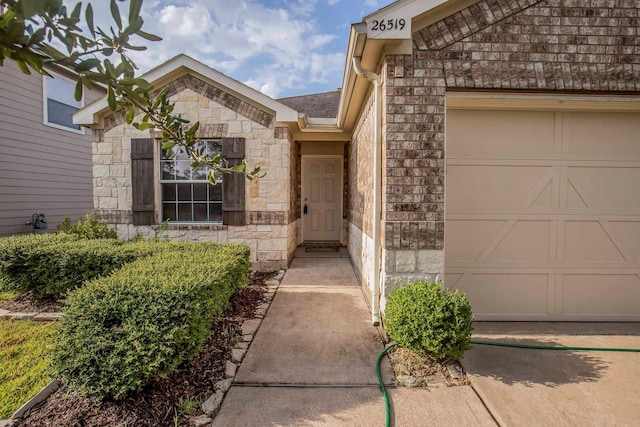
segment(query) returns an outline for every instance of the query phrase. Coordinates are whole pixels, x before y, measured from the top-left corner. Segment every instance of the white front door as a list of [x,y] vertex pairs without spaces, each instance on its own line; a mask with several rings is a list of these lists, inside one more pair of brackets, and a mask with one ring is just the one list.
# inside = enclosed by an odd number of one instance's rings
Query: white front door
[[342,157],[319,157],[305,156],[302,160],[302,211],[303,240],[308,241],[340,241],[341,232],[342,204]]

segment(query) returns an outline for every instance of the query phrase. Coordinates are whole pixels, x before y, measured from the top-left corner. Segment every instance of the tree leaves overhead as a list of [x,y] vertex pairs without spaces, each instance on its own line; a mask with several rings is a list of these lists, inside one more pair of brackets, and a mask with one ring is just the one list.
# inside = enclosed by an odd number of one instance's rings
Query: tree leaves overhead
[[[106,87],[108,105],[111,110],[126,109],[125,122],[140,130],[156,129],[162,132],[162,148],[170,155],[176,152],[185,152],[192,160],[194,165],[204,165],[210,168],[210,181],[215,184],[215,174],[232,172],[243,173],[249,180],[261,176],[259,167],[247,173],[247,163],[227,169],[222,158],[197,149],[199,123],[190,124],[189,120],[173,113],[175,105],[169,100],[167,88],[157,93],[151,84],[143,79],[135,76],[138,67],[126,52],[145,50],[145,44],[132,44],[132,37],[157,43],[161,38],[142,30],[144,22],[141,16],[143,0],[129,0],[129,12],[125,23],[116,0],[110,0],[109,7],[114,26],[106,30],[95,26],[93,6],[88,3],[84,10],[81,1],[70,7],[70,14],[62,0],[2,0],[1,5],[5,7],[0,14],[0,67],[6,58],[12,60],[23,73],[29,74],[33,71],[48,76],[47,67],[61,67],[71,71],[76,75],[75,100],[82,100],[83,88],[96,84]],[[141,114],[141,120],[135,121],[135,114]],[[60,51],[55,45],[64,47],[66,52]]]

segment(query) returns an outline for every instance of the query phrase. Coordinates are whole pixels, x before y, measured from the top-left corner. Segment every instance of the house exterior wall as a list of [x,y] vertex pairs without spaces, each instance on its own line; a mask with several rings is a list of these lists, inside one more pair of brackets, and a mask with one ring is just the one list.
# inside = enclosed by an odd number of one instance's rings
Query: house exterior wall
[[636,0],[506,0],[502,1],[482,0],[471,6],[414,33],[412,55],[390,55],[386,57],[383,77],[386,82],[386,190],[383,295],[413,277],[443,277],[444,223],[445,190],[444,186],[446,91],[451,90],[515,90],[522,91],[626,94],[640,92],[640,14],[640,1]]
[[372,223],[373,217],[373,178],[374,146],[374,122],[373,93],[370,91],[357,125],[354,131],[352,141],[348,148],[348,186],[349,190],[347,214],[348,228],[348,251],[351,257],[356,274],[365,293],[366,298],[371,302],[373,279],[373,260],[374,252]]
[[[295,153],[295,147],[288,129],[277,124],[272,116],[191,75],[185,75],[169,84],[171,100],[175,102],[174,112],[193,122],[200,121],[201,125],[197,136],[202,139],[228,137],[246,139],[245,159],[251,168],[259,166],[266,175],[262,178],[245,182],[245,213],[246,225],[240,226],[201,224],[170,224],[165,236],[173,240],[211,241],[247,244],[251,250],[251,260],[258,269],[272,270],[286,267],[295,247],[297,218],[292,209],[292,193],[295,189],[290,184],[290,172],[295,163],[290,156]],[[136,226],[132,224],[131,138],[160,137],[147,131],[141,132],[123,122],[122,114],[117,112],[105,117],[105,128],[97,133],[93,147],[94,205],[98,213],[115,227],[120,237],[129,239],[140,233],[145,236],[153,236],[159,232],[160,226]],[[156,214],[159,210],[159,189],[156,195]],[[154,181],[159,183],[157,162]],[[159,149],[156,145],[156,160]]]
[[[25,226],[25,221],[31,218],[34,213],[45,213],[49,231],[54,229],[67,216],[75,220],[92,210],[91,169],[91,131],[87,130],[82,134],[48,126],[43,123],[43,77],[36,73],[30,75],[22,74],[11,61],[5,61],[4,66],[0,67],[0,148],[2,155],[0,162],[0,235],[32,232],[32,226]],[[99,91],[85,90],[85,105],[91,102],[101,95]]]

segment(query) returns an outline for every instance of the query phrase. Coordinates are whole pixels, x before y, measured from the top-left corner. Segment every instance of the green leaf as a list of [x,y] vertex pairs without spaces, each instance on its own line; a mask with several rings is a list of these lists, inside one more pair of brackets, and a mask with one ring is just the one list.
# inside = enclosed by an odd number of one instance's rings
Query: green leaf
[[74,97],[76,101],[81,101],[83,92],[83,82],[82,78],[79,78],[76,84],[74,93]]
[[133,120],[135,112],[134,108],[130,108],[125,115],[125,121],[127,124],[131,124]]
[[16,60],[16,63],[19,69],[25,74],[31,75],[31,72],[24,61],[20,60]]
[[89,3],[87,6],[85,13],[86,22],[89,30],[94,38],[95,38],[95,32],[93,14],[93,9],[91,4]]
[[82,61],[75,66],[75,71],[78,72],[82,72],[90,70],[94,68],[99,64],[100,64],[100,60],[96,58],[92,58]]
[[147,122],[143,122],[139,124],[138,129],[141,130],[145,130],[149,129],[154,128],[154,124]]
[[139,15],[142,5],[142,0],[131,0],[130,2],[129,15],[129,21],[130,23],[138,19]]
[[77,3],[72,11],[71,15],[70,15],[72,19],[78,20],[80,16],[82,4],[80,1],[79,3]]
[[161,150],[170,150],[176,145],[175,141],[168,141],[164,143],[161,148],[163,149]]
[[123,31],[123,35],[129,36],[136,33],[138,31],[142,28],[143,22],[142,18],[138,18],[135,20],[130,22],[129,26]]
[[108,105],[109,107],[112,111],[116,109],[117,108],[117,104],[114,90],[110,87],[108,87],[107,94]]
[[145,32],[141,30],[139,30],[136,34],[141,37],[147,40],[154,42],[161,41],[162,39],[161,37],[148,33]]
[[115,0],[111,0],[110,5],[111,14],[114,20],[117,25],[119,30],[122,30],[122,22],[119,9],[117,5]]

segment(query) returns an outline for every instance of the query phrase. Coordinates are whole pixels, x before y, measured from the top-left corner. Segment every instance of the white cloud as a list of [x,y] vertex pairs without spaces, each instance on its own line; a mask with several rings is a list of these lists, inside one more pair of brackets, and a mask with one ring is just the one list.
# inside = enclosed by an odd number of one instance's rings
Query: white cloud
[[[263,4],[260,0],[148,0],[143,4],[142,16],[145,22],[144,31],[162,36],[164,41],[155,43],[144,41],[149,50],[130,54],[143,71],[156,66],[178,54],[184,53],[233,77],[244,81],[248,85],[273,97],[281,96],[292,89],[302,93],[309,82],[328,82],[332,76],[338,81],[342,72],[343,52],[330,51],[328,47],[335,39],[335,35],[321,31],[314,19],[318,0],[286,0],[281,7]],[[108,2],[93,2],[96,20],[101,17],[103,26],[111,22]],[[128,4],[119,3],[124,16],[128,11]],[[340,0],[327,0],[333,4]]]
[[341,0],[329,0],[327,1],[328,5],[332,6],[338,3]]
[[378,3],[377,0],[365,0],[364,3],[367,6],[376,8],[378,7]]

